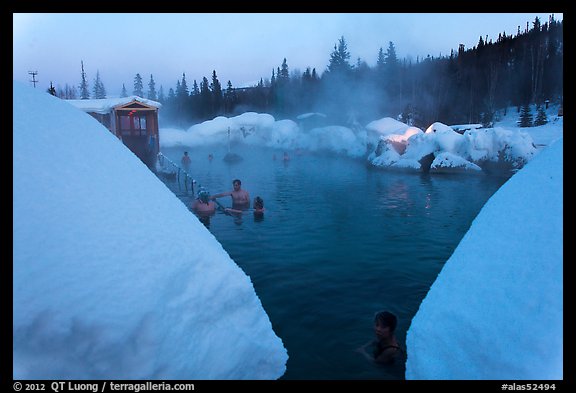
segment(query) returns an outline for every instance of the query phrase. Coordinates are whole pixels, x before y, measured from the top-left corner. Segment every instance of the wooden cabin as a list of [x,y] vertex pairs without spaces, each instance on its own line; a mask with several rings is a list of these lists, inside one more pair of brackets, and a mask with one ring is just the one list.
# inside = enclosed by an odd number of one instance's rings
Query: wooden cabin
[[75,100],[66,101],[94,117],[116,136],[137,156],[151,169],[155,172],[155,166],[159,149],[159,136],[158,109],[162,106],[158,102],[134,96],[119,98]]

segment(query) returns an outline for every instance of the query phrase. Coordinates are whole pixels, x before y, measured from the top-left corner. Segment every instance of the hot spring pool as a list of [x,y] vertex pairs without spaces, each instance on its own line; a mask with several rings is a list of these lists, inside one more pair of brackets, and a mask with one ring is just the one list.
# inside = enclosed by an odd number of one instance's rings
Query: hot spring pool
[[[282,161],[283,150],[235,146],[232,150],[243,157],[242,161],[230,164],[222,160],[228,147],[181,147],[160,149],[166,157],[178,164],[184,151],[188,151],[191,158],[190,175],[213,194],[232,190],[232,179],[239,178],[252,199],[258,195],[264,199],[266,212],[263,220],[256,220],[250,212],[236,218],[217,211],[205,224],[237,264],[249,275],[276,332],[287,349],[289,358],[283,379],[404,379],[404,363],[388,366],[373,364],[354,350],[373,338],[373,314],[386,308],[398,316],[397,338],[404,349],[407,328],[432,283],[484,204],[508,178],[480,175],[431,175],[388,172],[368,167],[364,160],[305,152],[298,154],[289,150],[290,161]],[[166,183],[189,208],[193,198],[181,183],[166,178]],[[224,206],[231,206],[230,197],[218,199]],[[215,157],[212,161],[207,160],[210,153]]]

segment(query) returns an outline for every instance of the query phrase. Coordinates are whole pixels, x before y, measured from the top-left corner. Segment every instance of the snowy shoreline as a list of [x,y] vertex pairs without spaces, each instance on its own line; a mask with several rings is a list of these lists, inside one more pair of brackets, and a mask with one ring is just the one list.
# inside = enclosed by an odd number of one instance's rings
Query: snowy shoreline
[[557,116],[557,107],[551,106],[548,110],[549,124],[536,127],[518,128],[517,117],[511,109],[493,127],[483,128],[478,124],[449,126],[439,122],[432,123],[425,131],[388,117],[370,122],[364,127],[356,124],[350,128],[336,125],[306,129],[291,119],[276,120],[271,114],[248,112],[230,118],[222,116],[194,125],[186,129],[160,128],[160,147],[222,145],[229,143],[263,146],[289,151],[304,150],[314,152],[324,152],[364,159],[374,167],[396,171],[434,174],[439,173],[492,174],[510,176],[525,165],[546,146],[562,136],[563,117]]

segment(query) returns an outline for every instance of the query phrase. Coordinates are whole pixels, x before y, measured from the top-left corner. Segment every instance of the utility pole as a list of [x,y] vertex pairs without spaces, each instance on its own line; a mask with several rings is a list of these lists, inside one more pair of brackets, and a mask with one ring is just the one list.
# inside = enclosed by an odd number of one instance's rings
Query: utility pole
[[36,87],[36,83],[39,82],[39,81],[35,79],[35,77],[38,73],[38,71],[28,71],[28,74],[31,75],[32,75],[32,80],[29,82],[32,82],[34,86],[34,88]]

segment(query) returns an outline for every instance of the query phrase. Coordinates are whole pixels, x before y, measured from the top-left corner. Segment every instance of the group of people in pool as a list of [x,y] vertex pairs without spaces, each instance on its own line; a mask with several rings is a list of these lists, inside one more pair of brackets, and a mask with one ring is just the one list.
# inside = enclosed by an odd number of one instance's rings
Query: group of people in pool
[[[211,195],[206,189],[202,188],[198,191],[197,197],[193,203],[192,207],[197,213],[206,214],[210,214],[216,211],[217,205],[223,209],[225,213],[242,214],[246,209],[250,207],[250,197],[249,192],[241,188],[241,181],[238,179],[233,179],[233,189],[232,191]],[[264,213],[264,202],[262,198],[258,196],[254,199],[253,206],[253,214],[256,216],[262,216]],[[229,195],[232,199],[232,208],[224,208],[215,200],[218,198],[224,197]]]
[[[397,317],[392,313],[388,311],[380,311],[375,314],[374,321],[374,327],[375,339],[368,342],[357,349],[357,351],[368,359],[377,363],[384,364],[391,364],[405,352],[399,345],[395,335],[395,331],[397,324]],[[222,208],[227,213],[242,214],[250,205],[250,197],[249,192],[241,188],[241,181],[238,179],[233,179],[233,190],[213,195],[203,188],[200,188],[192,207],[197,213],[206,214],[214,213],[217,207],[215,199],[227,196],[231,196],[233,208]],[[261,217],[264,213],[264,202],[261,197],[257,196],[253,202],[253,214]],[[367,352],[369,347],[371,347],[371,353]]]
[[[233,190],[214,195],[210,195],[209,191],[203,188],[199,189],[197,196],[192,205],[192,209],[199,214],[205,215],[214,213],[218,207],[222,208],[226,213],[240,214],[250,207],[250,198],[249,193],[241,188],[241,181],[238,179],[233,179]],[[264,212],[264,202],[262,198],[258,196],[254,199],[253,206],[253,212],[255,216],[262,216]],[[223,208],[215,199],[226,196],[231,196],[232,200],[232,208]],[[190,168],[191,159],[186,150],[181,158],[181,162],[186,171]],[[213,161],[213,155],[209,153],[208,160]]]

